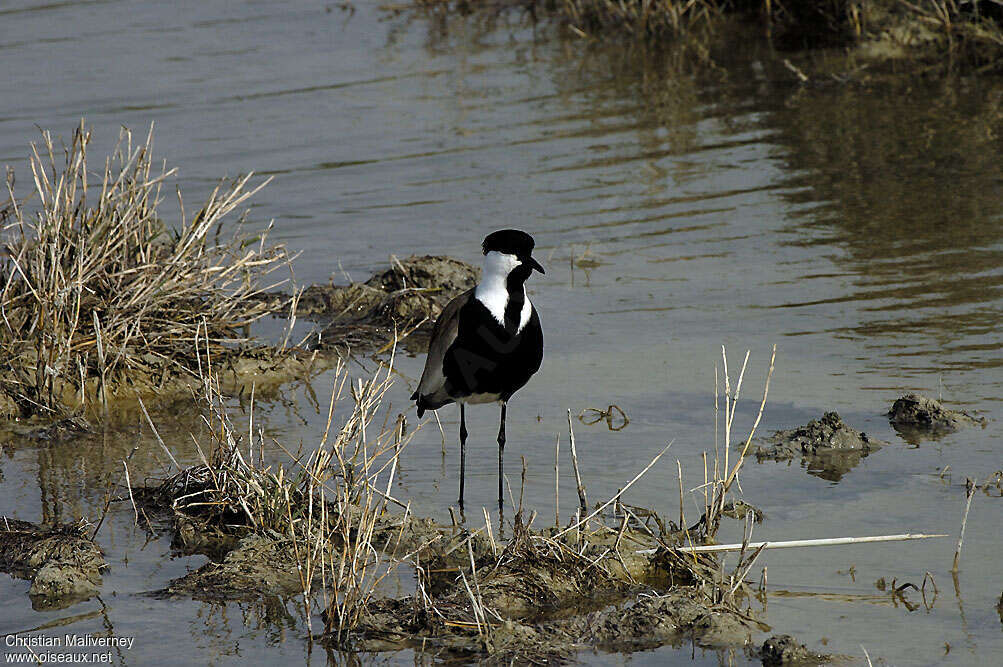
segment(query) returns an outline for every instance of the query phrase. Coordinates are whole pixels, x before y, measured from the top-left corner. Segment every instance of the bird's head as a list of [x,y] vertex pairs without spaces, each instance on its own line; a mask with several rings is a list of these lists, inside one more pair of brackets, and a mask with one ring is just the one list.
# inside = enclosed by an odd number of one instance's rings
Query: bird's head
[[531,256],[535,245],[534,238],[522,230],[506,229],[493,232],[486,237],[481,245],[485,258],[485,274],[492,275],[512,276],[523,281],[528,278],[532,270],[545,274],[543,267]]

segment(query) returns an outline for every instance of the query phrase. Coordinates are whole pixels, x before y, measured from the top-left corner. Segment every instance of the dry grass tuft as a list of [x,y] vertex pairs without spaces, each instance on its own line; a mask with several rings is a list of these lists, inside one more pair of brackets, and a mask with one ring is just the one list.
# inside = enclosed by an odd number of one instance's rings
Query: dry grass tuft
[[579,36],[597,36],[624,35],[638,39],[678,37],[720,15],[723,7],[730,3],[713,0],[546,0],[414,0],[414,6],[424,11],[437,13],[440,17],[449,14],[469,15],[474,14],[491,17],[513,10],[523,11],[533,18],[555,18]]
[[245,327],[267,313],[265,306],[253,297],[273,285],[262,287],[261,278],[289,261],[283,247],[266,245],[267,232],[249,237],[240,232],[221,240],[221,229],[230,214],[265,185],[250,186],[251,173],[231,182],[221,182],[193,215],[187,215],[179,190],[180,220],[171,225],[158,216],[162,185],[175,172],[154,164],[152,127],[144,142],[134,145],[131,132],[123,129],[115,152],[107,158],[99,178],[89,169],[87,148],[92,136],[83,124],[74,131],[70,145],[57,147],[51,135],[43,130],[40,144],[33,144],[30,160],[34,192],[26,201],[15,200],[12,169],[6,174],[9,200],[0,212],[3,230],[0,242],[0,353],[4,370],[0,376],[0,407],[11,417],[58,417],[94,404],[106,409],[110,390],[126,385],[155,387],[177,373],[195,374],[198,368],[193,343],[199,336],[214,355],[220,358],[247,341]]
[[[253,414],[245,434],[233,424],[208,359],[202,359],[207,371],[198,401],[206,409],[205,420],[212,437],[206,452],[199,446],[201,464],[181,470],[145,495],[207,531],[237,537],[254,534],[286,542],[291,562],[274,562],[274,568],[295,569],[299,579],[304,617],[312,634],[312,616],[320,610],[328,637],[346,639],[363,614],[379,583],[393,572],[404,557],[396,558],[401,536],[410,511],[390,495],[401,452],[415,432],[408,431],[402,415],[391,422],[389,412],[381,413],[381,401],[393,382],[393,368],[352,386],[344,365],[336,368],[326,431],[316,446],[304,453],[288,452],[290,464],[265,462],[265,435],[254,431]],[[405,508],[400,531],[387,530],[385,512],[388,501]],[[352,402],[351,410],[338,427],[332,428],[336,407],[345,398],[346,388]]]
[[622,32],[637,38],[660,38],[668,36],[678,36],[701,25],[720,15],[719,3],[712,0],[648,0],[644,1],[584,0],[564,0],[557,4],[564,19],[571,26],[585,34],[596,34],[609,31]]
[[[782,51],[863,45],[865,54],[874,59],[900,60],[907,58],[935,70],[944,66],[979,71],[999,71],[1003,60],[1003,5],[996,0],[717,0],[411,0],[414,7],[438,19],[440,27],[452,15],[480,17],[490,29],[493,19],[506,13],[520,12],[531,20],[544,19],[553,21],[579,37],[595,40],[624,39],[653,46],[671,39],[682,39],[701,52],[712,46],[711,39],[728,17],[759,24],[774,46]],[[392,5],[399,12],[401,5]]]

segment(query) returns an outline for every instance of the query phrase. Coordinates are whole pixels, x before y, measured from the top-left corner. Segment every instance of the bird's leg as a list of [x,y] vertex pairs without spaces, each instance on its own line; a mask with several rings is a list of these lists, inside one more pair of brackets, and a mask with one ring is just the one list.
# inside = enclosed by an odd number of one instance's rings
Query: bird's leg
[[464,502],[464,485],[465,463],[465,453],[467,433],[465,422],[465,408],[464,403],[460,402],[460,428],[459,432],[460,442],[460,467],[459,490],[459,495],[458,504],[462,512]]
[[498,477],[498,501],[500,511],[503,506],[503,462],[504,448],[506,440],[505,429],[506,411],[507,403],[501,402],[500,425],[497,439],[499,448],[498,461],[498,466],[499,470]]

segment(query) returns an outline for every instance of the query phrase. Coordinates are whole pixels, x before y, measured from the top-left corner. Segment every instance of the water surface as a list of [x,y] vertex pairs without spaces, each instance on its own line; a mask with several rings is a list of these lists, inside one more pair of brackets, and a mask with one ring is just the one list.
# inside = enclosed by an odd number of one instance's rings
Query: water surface
[[[795,463],[751,465],[741,477],[743,496],[768,514],[756,538],[783,539],[923,531],[957,533],[967,476],[982,479],[1000,468],[999,423],[916,444],[904,441],[882,417],[896,396],[915,389],[994,417],[1003,399],[1000,317],[1003,310],[1003,163],[1000,136],[1003,90],[1000,80],[799,86],[765,46],[746,38],[719,50],[711,67],[676,51],[655,52],[550,38],[517,21],[486,29],[482,22],[390,19],[367,2],[348,12],[333,4],[97,2],[7,3],[0,9],[0,161],[13,166],[26,193],[28,144],[41,126],[67,136],[82,116],[95,128],[94,156],[110,147],[121,125],[143,132],[154,121],[158,154],[180,168],[178,183],[191,203],[207,193],[218,177],[252,170],[275,179],[256,199],[252,220],[276,219],[276,237],[301,253],[295,273],[301,283],[365,278],[395,255],[446,254],[477,262],[480,238],[497,227],[518,226],[534,234],[547,276],[533,277],[530,292],[546,327],[547,356],[541,372],[510,404],[508,469],[528,459],[526,502],[547,517],[553,516],[553,444],[559,432],[566,441],[566,411],[619,404],[631,419],[621,432],[574,422],[589,498],[610,497],[670,440],[691,488],[702,482],[701,452],[714,449],[713,371],[726,344],[733,378],[747,348],[752,351],[735,430],[748,429],[757,409],[772,343],[779,349],[763,430],[792,427],[834,408],[854,427],[892,443],[832,481]],[[957,589],[949,575],[954,540],[772,552],[763,557],[772,590],[764,620],[816,648],[903,664],[971,664],[1001,653],[999,499],[978,495],[973,505]],[[134,649],[115,656],[117,664],[324,662],[330,656],[308,650],[296,604],[216,605],[142,596],[205,561],[203,557],[171,558],[167,537],[148,541],[125,506],[114,506],[98,538],[111,566],[101,597],[55,613],[31,610],[24,580],[0,580],[0,633],[54,625],[56,632],[113,632],[138,637]],[[162,473],[167,459],[140,430],[56,444],[9,441],[0,449],[0,512],[31,521],[99,517],[109,484],[122,484],[121,461],[135,447],[133,478]],[[444,409],[448,456],[433,421],[409,447],[396,493],[422,513],[443,517],[456,492],[455,410]],[[332,378],[324,375],[261,404],[256,419],[290,448],[315,441],[323,430],[325,400]],[[493,504],[496,409],[471,409],[467,503]],[[632,487],[629,500],[673,516],[679,511],[673,460]],[[933,609],[909,610],[873,585],[878,578],[918,583],[929,570],[941,590]],[[193,463],[197,416],[161,415],[162,430],[180,461]],[[746,661],[742,653],[719,654],[686,647],[636,654],[642,663]],[[396,411],[406,407],[424,358],[399,358],[402,377],[388,398]],[[564,462],[560,506],[571,508],[575,490]],[[584,662],[620,663],[624,656],[585,652]],[[377,659],[412,662],[408,652]]]

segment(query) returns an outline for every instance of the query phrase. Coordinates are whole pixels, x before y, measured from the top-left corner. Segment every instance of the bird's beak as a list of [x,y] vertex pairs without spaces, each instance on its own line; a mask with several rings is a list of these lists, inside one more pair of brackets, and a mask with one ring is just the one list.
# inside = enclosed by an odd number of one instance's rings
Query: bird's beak
[[545,274],[544,268],[532,257],[528,257],[524,262],[533,269],[541,273],[541,274]]

